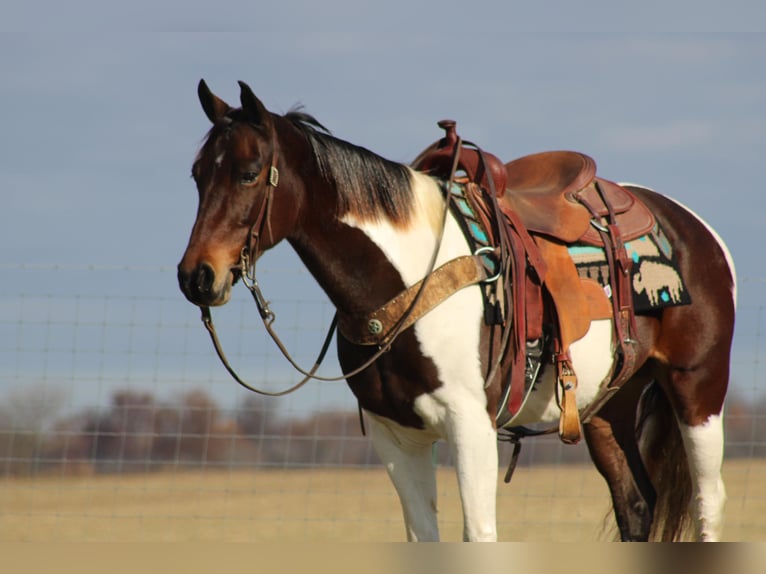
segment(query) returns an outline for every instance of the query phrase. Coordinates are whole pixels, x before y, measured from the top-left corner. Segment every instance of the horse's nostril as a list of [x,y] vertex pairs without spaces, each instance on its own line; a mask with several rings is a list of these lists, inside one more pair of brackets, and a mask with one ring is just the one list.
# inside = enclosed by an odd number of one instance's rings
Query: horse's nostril
[[179,286],[183,293],[188,293],[189,288],[191,279],[191,274],[183,270],[179,263],[177,275]]
[[178,280],[181,291],[193,302],[198,303],[201,301],[205,301],[213,295],[215,279],[215,271],[208,263],[201,263],[190,272],[182,270],[180,264],[178,270]]
[[207,294],[211,291],[215,277],[215,272],[209,264],[201,263],[195,271],[196,279],[195,283],[199,292]]

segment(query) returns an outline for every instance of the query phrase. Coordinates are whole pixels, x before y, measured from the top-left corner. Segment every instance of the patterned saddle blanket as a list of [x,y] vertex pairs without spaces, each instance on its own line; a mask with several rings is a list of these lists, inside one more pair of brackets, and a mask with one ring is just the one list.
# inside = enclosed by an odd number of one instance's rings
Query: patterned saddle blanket
[[[631,283],[634,309],[637,314],[646,313],[669,306],[691,304],[691,298],[679,270],[672,246],[657,223],[656,224],[650,233],[625,243],[626,250],[633,263],[631,271]],[[595,280],[603,287],[608,297],[611,297],[610,288],[609,271],[606,255],[603,248],[579,243],[567,247],[580,277]]]

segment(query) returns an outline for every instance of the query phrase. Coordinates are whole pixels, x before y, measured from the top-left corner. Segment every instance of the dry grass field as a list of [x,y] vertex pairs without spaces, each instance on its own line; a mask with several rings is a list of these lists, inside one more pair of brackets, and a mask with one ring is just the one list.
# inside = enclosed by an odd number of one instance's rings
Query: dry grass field
[[[383,468],[366,470],[324,469],[278,471],[216,471],[208,470],[131,475],[25,479],[6,479],[0,482],[0,540],[40,542],[261,541],[400,541],[405,539],[398,501]],[[499,480],[498,521],[500,539],[510,541],[589,541],[611,539],[611,530],[604,531],[604,517],[609,509],[607,490],[594,469],[589,466],[518,468],[510,486]],[[729,497],[724,535],[730,541],[766,541],[766,460],[731,460],[726,462],[724,471]],[[461,539],[461,518],[459,500],[452,469],[439,469],[439,514],[443,540]]]

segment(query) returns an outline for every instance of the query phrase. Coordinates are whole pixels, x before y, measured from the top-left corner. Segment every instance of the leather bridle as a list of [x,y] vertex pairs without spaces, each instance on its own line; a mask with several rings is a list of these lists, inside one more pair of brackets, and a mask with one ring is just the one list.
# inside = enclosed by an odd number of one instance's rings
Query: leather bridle
[[[251,227],[240,255],[239,268],[243,282],[251,293],[266,330],[285,358],[304,378],[287,389],[276,392],[265,391],[256,387],[242,379],[230,364],[224,352],[215,328],[209,306],[201,307],[201,319],[210,336],[217,355],[226,369],[235,381],[248,390],[261,395],[272,396],[283,396],[296,391],[312,379],[328,382],[340,381],[359,374],[370,366],[389,350],[394,341],[403,330],[409,326],[408,320],[424,292],[429,279],[433,274],[444,234],[449,208],[449,198],[445,197],[440,229],[426,273],[419,285],[410,304],[388,334],[385,343],[380,345],[374,354],[360,366],[339,376],[327,377],[315,375],[325,357],[338,323],[338,313],[335,314],[313,366],[308,371],[299,366],[287,349],[273,327],[276,316],[263,294],[256,278],[255,269],[256,262],[260,255],[261,238],[265,229],[268,233],[270,242],[274,243],[271,225],[271,210],[274,192],[279,182],[277,139],[272,127],[272,141],[274,147],[263,198],[257,215]],[[452,185],[458,166],[461,140],[455,148],[448,186]]]

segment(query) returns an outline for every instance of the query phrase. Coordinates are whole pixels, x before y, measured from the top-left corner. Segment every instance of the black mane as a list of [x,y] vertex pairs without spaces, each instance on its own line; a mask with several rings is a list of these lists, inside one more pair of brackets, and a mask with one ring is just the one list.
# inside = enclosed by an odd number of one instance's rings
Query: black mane
[[314,117],[298,109],[293,109],[283,116],[304,134],[311,146],[322,176],[329,182],[334,184],[338,191],[340,215],[350,212],[364,219],[375,219],[383,215],[395,222],[403,222],[410,213],[412,202],[410,171],[405,165],[390,161],[364,148],[336,138]]

